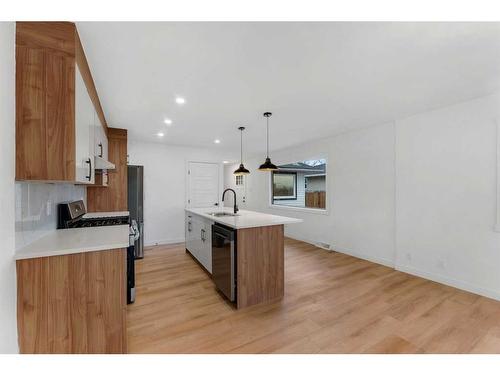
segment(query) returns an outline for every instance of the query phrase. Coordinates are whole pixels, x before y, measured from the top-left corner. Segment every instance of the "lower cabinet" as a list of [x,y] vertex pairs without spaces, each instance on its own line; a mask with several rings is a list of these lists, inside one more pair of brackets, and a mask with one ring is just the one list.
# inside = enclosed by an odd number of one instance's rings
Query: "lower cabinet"
[[113,249],[93,252],[17,260],[17,314],[19,347],[21,353],[126,353],[126,249]]
[[212,232],[211,228],[213,223],[212,221],[191,213],[186,213],[186,229],[185,227],[186,248],[197,261],[210,273],[212,273]]

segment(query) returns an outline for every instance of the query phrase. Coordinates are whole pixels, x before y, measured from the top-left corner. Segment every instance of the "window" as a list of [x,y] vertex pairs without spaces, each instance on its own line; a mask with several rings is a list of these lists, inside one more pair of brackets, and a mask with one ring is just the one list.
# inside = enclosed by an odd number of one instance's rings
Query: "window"
[[279,170],[272,173],[271,177],[272,205],[300,208],[305,208],[326,210],[326,159],[311,159],[280,165],[278,166]]
[[297,200],[297,174],[294,172],[273,172],[273,200]]
[[243,181],[244,176],[242,175],[236,175],[235,178],[235,185],[238,186],[243,186],[244,182]]

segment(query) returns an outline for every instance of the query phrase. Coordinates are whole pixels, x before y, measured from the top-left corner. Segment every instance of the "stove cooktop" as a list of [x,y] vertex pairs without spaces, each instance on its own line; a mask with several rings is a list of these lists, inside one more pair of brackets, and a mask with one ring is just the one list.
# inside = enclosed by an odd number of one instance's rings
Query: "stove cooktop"
[[121,225],[125,225],[130,223],[128,217],[114,217],[112,218],[101,218],[81,219],[69,222],[67,222],[67,228],[76,228],[91,227],[102,226]]

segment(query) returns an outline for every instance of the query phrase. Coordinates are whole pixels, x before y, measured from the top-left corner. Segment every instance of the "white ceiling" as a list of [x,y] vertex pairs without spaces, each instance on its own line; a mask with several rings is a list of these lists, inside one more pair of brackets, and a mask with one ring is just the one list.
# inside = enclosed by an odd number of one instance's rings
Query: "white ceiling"
[[[185,145],[235,150],[239,148],[238,125],[247,126],[245,142],[247,151],[251,153],[263,152],[265,148],[265,123],[262,113],[271,110],[271,149],[277,149],[357,128],[376,124],[491,93],[500,87],[500,23],[219,23],[173,23],[81,22],[78,27],[108,123],[112,126],[129,129],[131,139]],[[180,106],[173,101],[178,94],[186,99],[186,105]],[[175,123],[169,128],[162,122],[166,116]],[[155,134],[166,130],[166,136],[160,140]],[[212,141],[217,138],[222,141],[217,146]]]

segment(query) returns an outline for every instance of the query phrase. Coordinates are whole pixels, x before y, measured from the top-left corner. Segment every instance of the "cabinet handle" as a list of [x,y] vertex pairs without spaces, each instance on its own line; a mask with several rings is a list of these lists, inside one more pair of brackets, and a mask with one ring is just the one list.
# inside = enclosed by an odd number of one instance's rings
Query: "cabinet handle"
[[99,148],[100,146],[100,152],[99,156],[102,157],[103,157],[103,146],[101,141],[98,146]]
[[206,240],[205,235],[205,231],[203,228],[201,231],[201,240],[204,242]]
[[92,173],[92,165],[91,158],[87,158],[89,159],[85,162],[88,164],[89,164],[89,175],[85,177],[90,181],[91,181]]
[[188,223],[188,231],[191,232],[192,231],[191,224],[193,223],[189,222]]

